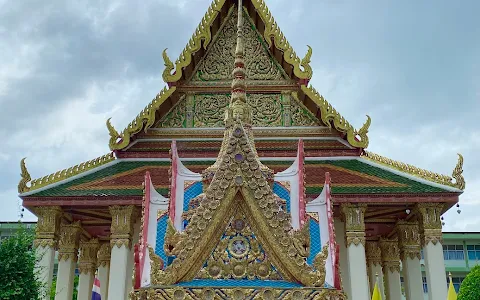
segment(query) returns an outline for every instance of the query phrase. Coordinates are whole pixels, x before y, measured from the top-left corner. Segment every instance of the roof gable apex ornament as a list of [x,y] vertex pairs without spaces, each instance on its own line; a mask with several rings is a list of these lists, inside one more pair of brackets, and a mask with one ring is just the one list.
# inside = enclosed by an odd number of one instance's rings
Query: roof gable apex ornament
[[[167,48],[162,52],[165,68],[162,74],[163,81],[170,86],[174,86],[176,82],[182,78],[184,68],[191,64],[193,54],[203,47],[205,51],[212,40],[211,27],[220,11],[227,1],[225,0],[213,0],[197,28],[177,60],[173,64],[167,53]],[[267,6],[264,0],[250,0],[265,25],[265,29],[263,35],[269,47],[275,46],[278,49],[283,52],[283,59],[293,67],[293,73],[299,80],[299,84],[307,84],[312,77],[313,71],[310,65],[312,53],[312,48],[307,44],[307,51],[304,57],[300,59],[295,52],[280,29]]]

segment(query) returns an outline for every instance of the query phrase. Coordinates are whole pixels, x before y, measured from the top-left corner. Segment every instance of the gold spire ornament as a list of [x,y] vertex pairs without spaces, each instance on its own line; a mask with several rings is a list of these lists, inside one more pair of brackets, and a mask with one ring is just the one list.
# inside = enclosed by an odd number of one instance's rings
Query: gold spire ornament
[[455,179],[455,185],[458,189],[463,190],[465,189],[465,184],[466,186],[465,180],[462,174],[463,174],[463,157],[462,155],[458,153],[458,161],[456,166],[452,173],[452,177]]

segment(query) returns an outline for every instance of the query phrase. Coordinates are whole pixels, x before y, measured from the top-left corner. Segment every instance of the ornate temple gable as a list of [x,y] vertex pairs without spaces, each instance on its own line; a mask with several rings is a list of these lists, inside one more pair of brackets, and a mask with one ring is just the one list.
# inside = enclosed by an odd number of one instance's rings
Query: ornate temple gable
[[[197,66],[191,78],[186,84],[208,84],[209,81],[223,81],[231,85],[231,73],[233,69],[235,55],[236,39],[236,30],[237,10],[232,6],[226,19],[213,41],[208,48],[205,55]],[[243,26],[245,47],[246,80],[250,80],[249,86],[255,85],[255,81],[266,81],[265,84],[294,84],[269,51],[267,45],[250,18],[248,12],[244,11],[243,19],[248,21]]]
[[[154,127],[161,128],[211,127],[224,127],[224,121],[225,111],[229,104],[230,94],[193,94],[182,98]],[[297,101],[289,93],[279,93],[275,94],[247,94],[247,103],[250,107],[253,113],[252,125],[256,127],[264,127],[319,126],[320,122],[305,106]]]
[[[164,88],[144,110],[121,132],[117,132],[108,120],[107,125],[110,135],[109,147],[113,150],[125,150],[140,132],[156,126],[164,128],[195,127],[207,127],[199,124],[209,124],[209,120],[201,120],[195,124],[194,113],[204,113],[202,117],[209,117],[214,114],[217,120],[222,111],[196,112],[197,106],[192,99],[193,92],[204,96],[208,93],[227,94],[230,88],[230,82],[216,79],[224,77],[228,72],[231,61],[231,23],[235,18],[228,15],[235,5],[233,0],[214,0],[186,48],[174,64],[164,52],[166,68],[163,74],[165,82],[169,83],[169,88]],[[311,87],[306,86],[312,75],[312,70],[309,64],[312,53],[310,47],[303,60],[297,56],[281,31],[263,0],[248,0],[243,4],[244,12],[252,26],[245,28],[250,42],[246,43],[247,81],[251,93],[281,98],[282,116],[280,122],[285,126],[307,126],[323,124],[333,131],[337,131],[353,147],[365,149],[368,145],[368,128],[370,124],[369,117],[361,129],[356,130],[319,94]],[[275,100],[263,105],[274,114],[259,122],[271,124],[276,123],[268,119],[276,116],[278,105]],[[218,54],[221,42],[228,42],[227,50]],[[250,55],[256,58],[249,61]],[[257,34],[258,40],[254,39]]]
[[[178,59],[176,60],[175,64],[171,61],[164,50],[163,55],[166,67],[163,73],[163,80],[171,85],[178,85],[177,82],[181,82],[191,77],[191,75],[198,66],[199,58],[203,56],[204,52],[212,42],[214,36],[218,36],[218,32],[221,31],[229,12],[235,4],[235,1],[225,0],[214,0],[210,6],[197,29]],[[264,1],[262,0],[251,0],[244,3],[244,7],[250,19],[251,24],[257,28],[260,35],[262,35],[267,49],[269,49],[280,66],[287,71],[288,76],[297,82],[302,80],[307,81],[312,77],[312,70],[310,66],[311,49],[308,50],[304,58],[300,59],[294,51],[279,28]]]
[[[261,170],[261,165],[251,144],[250,138],[239,123],[226,131],[225,149],[215,164],[204,172],[204,177],[207,181],[213,171],[213,177],[205,193],[198,196],[200,205],[196,208],[187,226],[183,232],[174,234],[175,244],[169,245],[176,257],[172,263],[164,270],[158,267],[159,262],[157,256],[157,267],[152,270],[152,284],[172,284],[182,281],[189,281],[195,278],[217,243],[235,212],[235,207],[239,206],[244,210],[248,223],[253,227],[258,241],[262,244],[272,263],[284,279],[293,282],[298,282],[306,286],[323,286],[325,277],[325,266],[326,252],[319,253],[314,261],[315,270],[307,264],[305,254],[296,242],[295,235],[292,231],[289,216],[280,207],[280,200],[272,191],[265,175]],[[156,256],[151,250],[150,257]]]

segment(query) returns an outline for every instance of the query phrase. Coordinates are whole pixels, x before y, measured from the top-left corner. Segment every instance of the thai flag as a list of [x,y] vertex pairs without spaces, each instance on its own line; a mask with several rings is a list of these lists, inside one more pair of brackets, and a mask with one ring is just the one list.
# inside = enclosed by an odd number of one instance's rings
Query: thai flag
[[100,286],[100,282],[98,278],[96,277],[95,277],[93,286],[92,291],[92,295],[91,300],[101,300]]

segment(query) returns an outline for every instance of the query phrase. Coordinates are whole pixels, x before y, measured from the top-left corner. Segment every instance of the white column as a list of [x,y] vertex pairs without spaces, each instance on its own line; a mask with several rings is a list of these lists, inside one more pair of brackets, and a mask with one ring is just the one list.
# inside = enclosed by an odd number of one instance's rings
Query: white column
[[348,297],[348,299],[352,299],[351,294],[350,287],[348,262],[347,257],[347,249],[345,244],[346,242],[345,229],[345,225],[339,218],[334,218],[334,222],[336,238],[337,245],[339,245],[339,254],[340,272],[342,283],[343,289],[345,293]]
[[67,225],[62,225],[60,232],[60,237],[58,261],[58,269],[55,300],[71,300],[73,296],[74,280],[74,274],[77,260],[79,237],[81,228],[79,222]]
[[349,265],[349,273],[351,289],[351,293],[355,300],[370,300],[366,263],[365,246],[365,233],[364,214],[367,207],[361,204],[356,205],[348,203],[350,204],[342,204],[341,208],[345,220],[346,236],[347,258]]
[[43,298],[41,299],[50,299],[50,292],[53,276],[54,263],[55,249],[53,246],[47,245],[43,246],[39,245],[41,246],[37,246],[36,251],[37,262],[36,271],[38,272],[40,281],[44,286],[42,290],[41,294]]
[[420,226],[421,242],[423,246],[426,276],[427,279],[428,293],[429,300],[443,299],[447,299],[446,273],[444,261],[442,242],[442,236],[441,213],[444,205],[440,203],[422,203],[417,205],[416,212],[420,221]]
[[405,287],[406,299],[411,300],[423,299],[424,295],[423,290],[423,285],[420,260],[421,259],[420,250],[420,237],[418,223],[414,222],[408,223],[404,221],[397,222],[397,229],[400,251],[400,255],[402,263]]
[[98,278],[100,282],[100,291],[102,300],[108,300],[109,275],[110,270],[110,266],[111,248],[109,243],[107,244],[102,244],[98,252]]
[[375,241],[368,241],[366,244],[366,251],[368,274],[370,286],[370,296],[374,289],[374,287],[377,282],[377,275],[378,277],[378,287],[382,296],[382,299],[385,299],[384,292],[384,286],[383,284],[384,280],[383,276],[381,251],[379,243]]
[[402,296],[400,274],[400,253],[397,239],[388,240],[386,239],[382,239],[378,242],[381,248],[382,258],[383,271],[385,284],[385,299],[392,300],[402,300]]
[[53,276],[55,250],[58,244],[58,240],[59,230],[62,213],[61,207],[55,206],[50,206],[48,207],[37,207],[34,212],[38,218],[36,229],[36,237],[34,244],[36,251],[37,262],[36,269],[39,275],[39,280],[42,282],[41,299],[49,300]]
[[97,262],[97,253],[99,248],[99,244],[98,239],[93,239],[86,242],[80,242],[80,250],[78,267],[80,275],[78,289],[78,300],[90,300],[91,298],[93,283]]
[[133,223],[135,219],[135,206],[110,206],[110,212],[112,216],[111,231],[111,262],[109,278],[109,282],[108,297],[111,299],[126,299],[127,292],[128,261],[131,254],[131,249],[132,243],[131,239],[133,230]]
[[[133,287],[133,280],[132,280],[134,264],[134,247],[130,247],[130,253],[128,257],[127,266],[127,275],[126,279],[127,293],[126,297],[128,298],[128,294],[132,291]],[[139,242],[139,237],[141,225],[141,223],[140,219],[131,221],[135,223],[134,224],[132,238],[132,245],[134,245]]]

